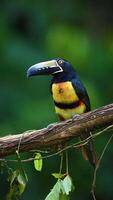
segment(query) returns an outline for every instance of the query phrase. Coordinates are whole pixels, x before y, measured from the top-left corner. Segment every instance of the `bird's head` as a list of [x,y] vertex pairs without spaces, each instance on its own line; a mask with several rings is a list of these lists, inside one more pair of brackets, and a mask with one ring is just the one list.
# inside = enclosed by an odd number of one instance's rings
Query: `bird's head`
[[54,76],[64,74],[68,74],[73,71],[73,67],[72,66],[68,61],[58,58],[59,59],[54,59],[50,61],[41,62],[34,65],[30,67],[27,71],[27,76],[29,77],[39,75],[52,75]]

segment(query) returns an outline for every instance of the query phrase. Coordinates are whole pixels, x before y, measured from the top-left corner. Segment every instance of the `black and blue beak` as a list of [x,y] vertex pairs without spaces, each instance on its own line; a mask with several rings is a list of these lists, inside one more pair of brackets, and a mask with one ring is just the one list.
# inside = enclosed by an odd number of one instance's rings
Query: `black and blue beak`
[[56,60],[50,60],[52,61],[41,62],[34,65],[30,67],[27,71],[27,77],[29,77],[39,75],[53,75],[55,74],[63,71],[62,67],[58,64]]

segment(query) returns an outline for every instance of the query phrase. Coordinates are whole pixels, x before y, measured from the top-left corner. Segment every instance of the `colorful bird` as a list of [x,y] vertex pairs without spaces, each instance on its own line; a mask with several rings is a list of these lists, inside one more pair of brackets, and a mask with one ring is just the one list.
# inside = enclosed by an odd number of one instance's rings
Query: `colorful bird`
[[[67,61],[63,59],[57,58],[59,59],[50,60],[52,61],[41,62],[30,67],[27,72],[27,76],[29,77],[37,75],[52,75],[53,77],[51,83],[51,92],[55,106],[55,110],[57,115],[58,115],[60,120],[65,120],[71,118],[75,115],[84,113],[90,111],[90,101],[86,90],[84,86],[80,80],[79,77],[71,64]],[[96,164],[96,155],[94,149],[93,141],[91,139],[82,149],[83,155],[86,160],[90,160],[89,161],[94,167]],[[85,139],[90,136],[90,133],[85,135],[81,135],[81,140]]]

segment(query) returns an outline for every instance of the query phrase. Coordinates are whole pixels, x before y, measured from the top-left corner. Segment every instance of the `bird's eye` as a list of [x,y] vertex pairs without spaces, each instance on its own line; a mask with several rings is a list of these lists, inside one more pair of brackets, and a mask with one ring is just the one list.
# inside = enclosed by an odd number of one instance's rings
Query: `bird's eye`
[[59,61],[58,59],[58,64],[60,64],[60,65],[64,63],[64,61],[60,59]]

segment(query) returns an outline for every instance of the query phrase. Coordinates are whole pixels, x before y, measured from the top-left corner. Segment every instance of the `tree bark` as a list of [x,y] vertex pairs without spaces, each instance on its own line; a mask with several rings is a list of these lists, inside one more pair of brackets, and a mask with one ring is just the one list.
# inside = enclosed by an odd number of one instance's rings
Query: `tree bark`
[[27,131],[21,134],[5,136],[0,138],[0,157],[4,157],[8,155],[15,154],[15,153],[19,145],[19,152],[25,152],[36,149],[39,150],[46,149],[44,150],[50,149],[54,149],[55,146],[58,146],[63,143],[64,144],[68,141],[72,139],[72,138],[79,137],[81,133],[85,134],[91,131],[97,131],[100,129],[105,128],[108,126],[113,125],[113,104],[109,104],[93,111],[86,113],[80,115],[72,119],[70,119],[60,123],[51,124],[46,128],[45,128],[38,130],[33,130]]

